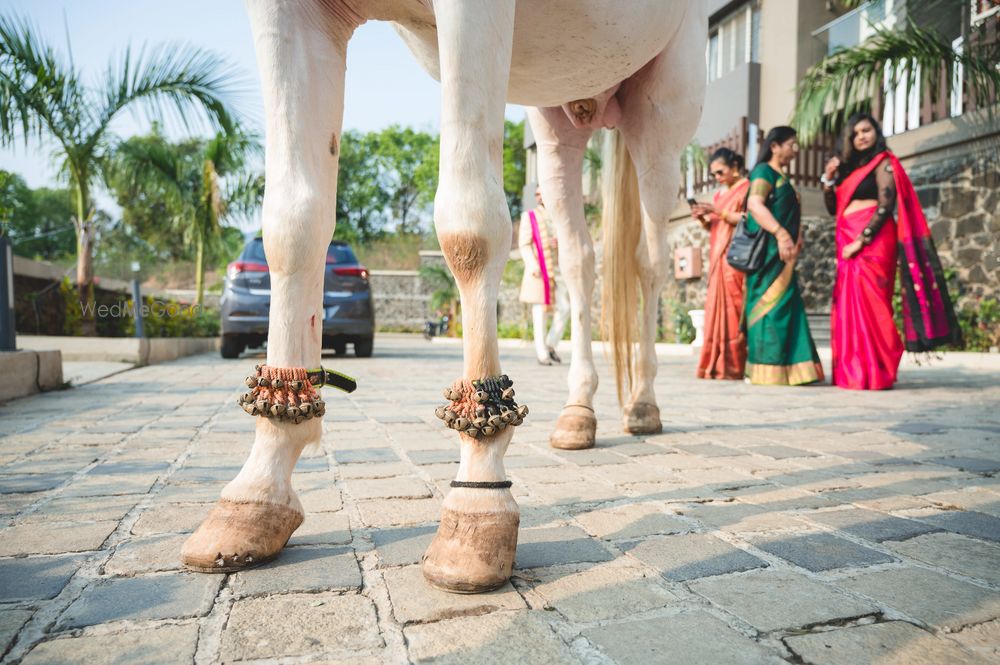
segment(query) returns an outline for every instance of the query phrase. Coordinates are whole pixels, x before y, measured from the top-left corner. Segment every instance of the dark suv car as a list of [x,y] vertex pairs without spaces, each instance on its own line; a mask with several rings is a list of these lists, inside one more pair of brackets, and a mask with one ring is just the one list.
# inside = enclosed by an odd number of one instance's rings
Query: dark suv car
[[[372,356],[375,321],[367,268],[359,264],[351,248],[343,242],[335,241],[330,244],[327,252],[323,299],[323,348],[331,348],[341,355],[345,353],[347,343],[352,343],[357,357],[368,357]],[[225,358],[237,358],[246,347],[259,346],[267,339],[270,298],[270,277],[262,240],[258,237],[248,242],[237,260],[229,264],[223,292],[220,301],[222,338],[221,355]]]

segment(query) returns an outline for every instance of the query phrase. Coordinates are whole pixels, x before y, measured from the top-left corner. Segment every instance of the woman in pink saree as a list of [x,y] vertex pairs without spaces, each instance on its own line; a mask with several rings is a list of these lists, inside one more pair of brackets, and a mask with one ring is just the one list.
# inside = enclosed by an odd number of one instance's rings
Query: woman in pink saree
[[903,318],[906,351],[927,352],[941,345],[960,342],[960,332],[947,291],[939,259],[915,191],[899,160],[888,150],[878,122],[869,114],[856,114],[847,121],[843,147],[843,161],[835,157],[828,162],[823,178],[825,202],[829,211],[836,216],[837,273],[831,312],[831,346],[834,384],[843,388],[865,390],[889,389],[894,385],[904,346],[896,327],[892,306],[897,264],[901,267]]
[[740,380],[744,378],[747,353],[745,337],[740,327],[744,306],[744,273],[732,268],[725,259],[736,224],[744,212],[749,182],[743,173],[743,158],[732,150],[721,148],[712,155],[709,167],[712,175],[724,188],[715,193],[712,205],[700,204],[693,206],[692,214],[710,233],[708,284],[705,305],[704,342],[696,374],[698,378]]

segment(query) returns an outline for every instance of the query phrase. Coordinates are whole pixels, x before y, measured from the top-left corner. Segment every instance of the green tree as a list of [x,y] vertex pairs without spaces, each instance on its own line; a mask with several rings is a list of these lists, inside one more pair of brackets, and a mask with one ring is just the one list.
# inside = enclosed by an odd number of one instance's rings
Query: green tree
[[223,239],[223,223],[237,217],[246,217],[258,207],[263,195],[262,178],[250,169],[250,163],[261,151],[259,142],[254,136],[235,130],[228,133],[220,133],[208,141],[194,139],[172,144],[156,131],[150,135],[130,138],[118,145],[107,169],[109,183],[117,194],[127,218],[149,220],[146,211],[155,210],[168,225],[166,229],[154,227],[146,230],[155,238],[162,238],[167,233],[181,237],[187,247],[194,249],[196,304],[203,302],[205,257],[219,247]]
[[439,136],[393,125],[377,133],[374,143],[376,162],[379,167],[382,188],[389,193],[388,205],[396,225],[395,233],[414,233],[419,231],[419,219],[414,219],[420,207],[432,204],[437,187],[438,175]]
[[518,219],[522,211],[522,199],[526,178],[526,153],[524,145],[524,121],[516,122],[505,119],[504,126],[503,167],[503,185],[512,219]]
[[[916,12],[922,26],[909,17],[900,30],[877,27],[873,35],[860,45],[836,51],[808,70],[799,85],[798,98],[792,121],[803,141],[810,142],[822,134],[837,132],[852,113],[870,109],[874,98],[885,88],[893,89],[904,85],[907,94],[919,79],[934,100],[949,91],[940,89],[939,80],[951,81],[956,68],[960,67],[966,84],[980,107],[990,109],[997,102],[1000,89],[1000,70],[996,67],[1000,56],[1000,42],[983,40],[984,24],[975,29],[970,25],[969,4],[966,0],[927,0],[918,6],[915,2],[904,3],[907,11]],[[966,45],[959,54],[933,25],[948,17],[961,17],[960,29]],[[864,0],[841,0],[840,4],[849,9],[855,9],[865,4]],[[996,15],[990,21],[1000,21]]]
[[381,225],[385,218],[385,211],[392,197],[381,185],[380,165],[377,159],[377,135],[373,133],[364,134],[355,130],[347,130],[341,137],[340,146],[336,212],[337,225],[334,238],[340,240],[365,243],[377,237]]
[[[95,234],[92,190],[99,182],[110,149],[116,140],[109,126],[126,108],[143,107],[156,117],[168,108],[186,124],[192,111],[202,110],[212,124],[227,131],[233,128],[234,111],[229,100],[235,80],[231,69],[218,57],[195,47],[172,45],[133,53],[130,47],[109,66],[97,87],[87,87],[72,62],[66,62],[38,35],[34,26],[25,19],[5,15],[0,18],[0,143],[5,146],[23,138],[26,144],[32,139],[54,143],[60,162],[60,172],[69,182],[74,195],[77,242],[77,281],[81,301],[90,312],[93,301],[93,243]],[[84,334],[96,334],[96,323],[90,314],[84,319]]]
[[2,221],[2,233],[10,237],[15,254],[40,260],[60,260],[72,255],[75,247],[71,223],[74,210],[72,193],[69,189],[30,188],[19,175],[0,170],[0,206]]

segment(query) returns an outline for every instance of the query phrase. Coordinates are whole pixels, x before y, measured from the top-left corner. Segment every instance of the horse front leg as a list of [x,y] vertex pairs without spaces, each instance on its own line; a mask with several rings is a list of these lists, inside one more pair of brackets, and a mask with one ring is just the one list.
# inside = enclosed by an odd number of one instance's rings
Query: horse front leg
[[448,0],[434,3],[439,42],[442,104],[440,176],[433,215],[438,239],[461,295],[464,360],[463,376],[446,389],[450,403],[437,411],[460,434],[461,462],[456,480],[444,501],[439,531],[423,558],[423,575],[433,586],[452,592],[477,593],[503,585],[511,575],[520,514],[506,481],[503,457],[512,436],[512,428],[525,414],[514,409],[509,384],[501,375],[497,339],[497,302],[502,272],[510,250],[512,226],[502,186],[501,169],[505,96],[509,75],[514,13],[514,0],[479,3]]
[[182,548],[182,561],[189,569],[205,572],[228,572],[260,564],[276,557],[305,515],[291,484],[292,471],[305,445],[320,442],[323,404],[305,372],[320,364],[323,314],[322,297],[326,251],[334,230],[339,138],[341,132],[346,44],[357,23],[344,18],[344,14],[327,14],[311,3],[277,3],[264,0],[247,1],[264,93],[266,124],[266,191],[263,207],[263,241],[270,271],[271,289],[267,360],[252,376],[259,386],[250,388],[243,408],[257,417],[254,445],[240,473],[224,488],[214,509]]
[[570,297],[572,354],[568,376],[568,398],[550,436],[550,446],[562,449],[582,449],[592,447],[595,442],[597,421],[593,406],[593,397],[599,383],[593,358],[591,339],[591,302],[595,281],[595,258],[593,244],[584,214],[582,186],[582,170],[584,155],[592,130],[574,127],[560,107],[548,108],[527,108],[527,114],[538,149],[538,177],[542,195],[557,231],[560,273]]
[[705,81],[705,58],[696,55],[704,51],[705,9],[695,4],[672,42],[652,61],[622,85],[619,94],[622,111],[621,131],[636,167],[641,205],[642,230],[638,254],[639,282],[642,300],[640,316],[640,336],[633,388],[624,409],[624,430],[635,435],[661,432],[662,426],[654,389],[657,367],[656,350],[658,305],[672,262],[668,250],[666,226],[676,204],[680,178],[680,154],[693,135],[700,119]]

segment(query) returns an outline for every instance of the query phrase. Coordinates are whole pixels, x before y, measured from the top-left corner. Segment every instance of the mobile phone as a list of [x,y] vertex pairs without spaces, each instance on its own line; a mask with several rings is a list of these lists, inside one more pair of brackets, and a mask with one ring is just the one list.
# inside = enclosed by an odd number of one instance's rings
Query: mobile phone
[[687,198],[687,203],[688,201],[689,206],[693,207],[694,206],[698,203],[696,199],[692,198]]

